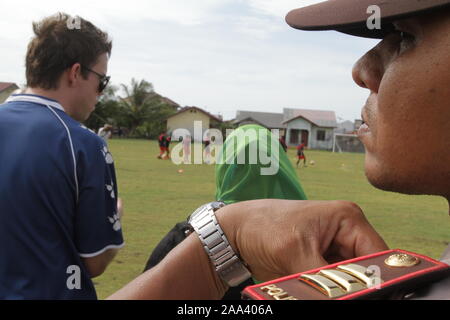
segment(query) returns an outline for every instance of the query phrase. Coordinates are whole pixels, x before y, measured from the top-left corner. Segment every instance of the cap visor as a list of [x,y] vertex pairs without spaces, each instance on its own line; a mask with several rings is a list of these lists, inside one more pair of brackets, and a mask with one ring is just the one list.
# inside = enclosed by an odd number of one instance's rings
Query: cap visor
[[[382,38],[393,29],[391,22],[398,19],[403,18],[424,12],[441,8],[450,5],[450,0],[330,0],[299,9],[292,10],[286,17],[286,22],[293,28],[304,30],[335,30],[349,34],[363,37],[374,38]],[[369,28],[368,23],[368,19],[374,16],[374,12],[370,9],[374,5],[380,7],[381,29]]]

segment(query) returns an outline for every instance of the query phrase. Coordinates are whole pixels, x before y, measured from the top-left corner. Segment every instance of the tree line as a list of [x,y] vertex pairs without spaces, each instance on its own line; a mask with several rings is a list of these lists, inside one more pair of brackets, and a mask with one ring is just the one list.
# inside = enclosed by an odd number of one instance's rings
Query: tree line
[[[119,87],[113,85],[108,86],[99,100],[94,111],[91,115],[83,124],[96,132],[107,123],[112,125],[116,132],[120,132],[126,136],[138,138],[156,138],[160,133],[166,129],[166,118],[177,112],[179,106],[167,99],[156,93],[152,84],[143,79],[139,81],[132,79],[130,85],[121,84]],[[125,97],[118,96],[119,88],[121,88]]]

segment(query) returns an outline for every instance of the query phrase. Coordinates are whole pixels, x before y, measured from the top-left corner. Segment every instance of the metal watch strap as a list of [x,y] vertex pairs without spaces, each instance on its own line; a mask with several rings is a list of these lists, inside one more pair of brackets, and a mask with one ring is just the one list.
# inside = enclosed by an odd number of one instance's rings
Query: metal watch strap
[[211,202],[197,209],[191,216],[189,222],[197,234],[204,247],[205,250],[215,267],[216,271],[219,275],[229,286],[233,287],[238,285],[251,277],[251,274],[240,259],[233,250],[219,224],[218,223],[214,212],[226,205],[221,202]]

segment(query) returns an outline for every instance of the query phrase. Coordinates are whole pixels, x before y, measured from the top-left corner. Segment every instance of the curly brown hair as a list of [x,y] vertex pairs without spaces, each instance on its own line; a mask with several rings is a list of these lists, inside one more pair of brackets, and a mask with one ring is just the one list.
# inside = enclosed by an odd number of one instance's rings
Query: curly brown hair
[[[78,63],[85,67],[90,68],[96,63],[100,55],[106,53],[111,56],[112,42],[109,38],[107,33],[100,30],[90,22],[80,17],[73,17],[64,13],[58,13],[33,24],[33,29],[35,36],[31,41],[28,46],[26,57],[26,71],[27,87],[47,89],[57,89],[60,77],[65,70]],[[81,73],[85,80],[88,76],[88,71],[82,68]]]

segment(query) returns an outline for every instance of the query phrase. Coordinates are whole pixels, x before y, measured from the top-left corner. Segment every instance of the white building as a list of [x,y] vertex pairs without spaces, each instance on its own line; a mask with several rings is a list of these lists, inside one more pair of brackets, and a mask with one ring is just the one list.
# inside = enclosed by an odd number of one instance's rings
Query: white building
[[285,108],[282,113],[268,113],[245,111],[238,111],[235,122],[236,124],[241,125],[252,123],[261,125],[269,129],[280,129],[280,135],[284,135],[286,143],[289,147],[294,147],[303,142],[309,148],[323,150],[332,150],[333,146],[333,140],[334,130],[337,126],[336,116],[334,111],[315,110],[303,109],[293,109]]

